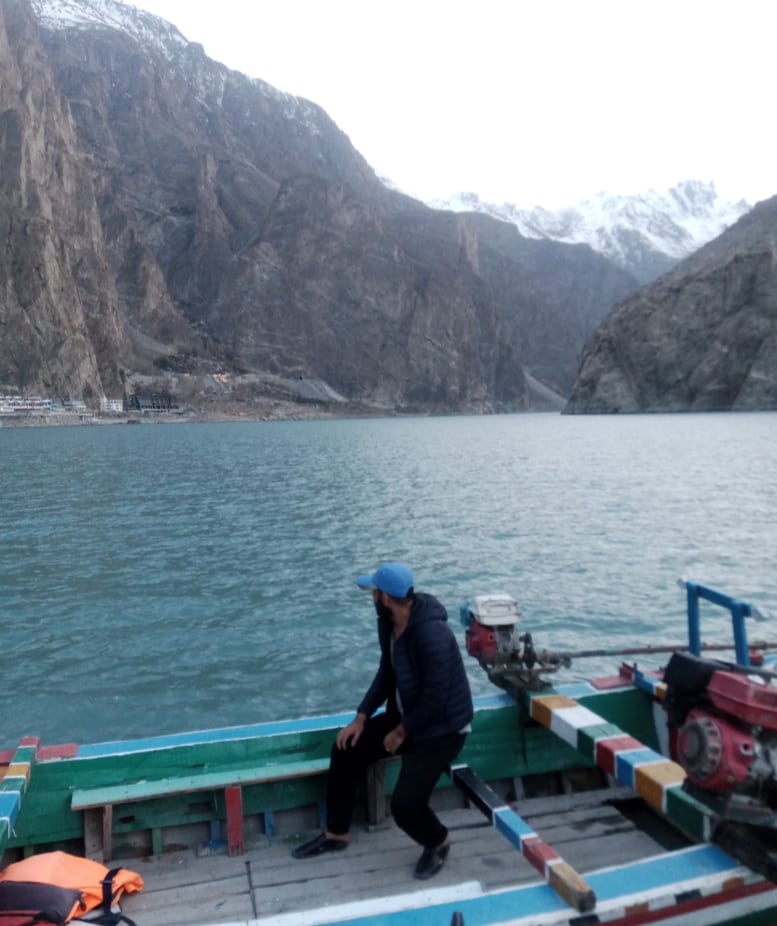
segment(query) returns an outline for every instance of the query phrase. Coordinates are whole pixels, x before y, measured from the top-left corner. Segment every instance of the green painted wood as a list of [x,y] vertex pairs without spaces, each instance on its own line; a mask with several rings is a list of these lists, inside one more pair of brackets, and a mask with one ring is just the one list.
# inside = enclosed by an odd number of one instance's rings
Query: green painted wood
[[623,734],[622,729],[617,725],[610,723],[605,723],[589,727],[578,731],[577,742],[577,747],[580,752],[588,758],[595,762],[596,758],[596,744],[598,740],[608,738],[615,737]]
[[260,767],[207,771],[194,775],[161,779],[144,780],[132,783],[89,789],[78,789],[72,792],[71,809],[78,810],[147,800],[182,793],[220,789],[231,785],[278,781],[322,773],[328,770],[329,758]]
[[[135,800],[140,792],[114,817],[114,833],[223,818],[223,777],[206,783],[206,775],[222,773],[232,784],[238,776],[269,767],[291,767],[314,763],[326,769],[337,727],[329,729],[156,749],[131,754],[92,758],[74,758],[35,762],[13,835],[0,845],[0,849],[38,846],[83,839],[83,813],[72,811],[74,792],[125,788],[127,783],[174,781],[172,793],[148,800]],[[510,703],[494,709],[478,711],[460,759],[486,781],[564,770],[589,764],[583,755],[540,725],[524,721],[521,709]],[[326,775],[316,775],[244,785],[244,814],[261,813],[317,804],[325,795]],[[579,698],[590,709],[653,748],[657,748],[650,697],[634,688]],[[393,792],[399,763],[389,763],[386,778],[387,793]],[[179,793],[188,779],[196,779],[198,793]],[[452,787],[446,775],[439,787]]]
[[[13,835],[1,843],[0,848],[19,848],[28,844],[41,845],[83,838],[83,815],[70,810],[73,790],[115,786],[120,782],[198,775],[205,769],[236,769],[318,759],[327,759],[337,728],[322,731],[304,731],[267,738],[259,737],[242,740],[180,746],[109,757],[60,759],[35,763],[31,780]],[[308,789],[303,787],[300,793],[305,797]],[[177,802],[172,810],[180,810]]]
[[578,702],[587,707],[606,721],[615,725],[650,748],[660,751],[660,745],[653,715],[653,697],[648,693],[634,687],[577,698]]

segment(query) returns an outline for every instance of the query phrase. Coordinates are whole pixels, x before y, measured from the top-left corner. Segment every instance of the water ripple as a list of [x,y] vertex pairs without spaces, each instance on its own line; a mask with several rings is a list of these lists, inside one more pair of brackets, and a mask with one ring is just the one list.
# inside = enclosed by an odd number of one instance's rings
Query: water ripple
[[[354,586],[354,576],[390,557],[413,564],[418,586],[442,598],[458,633],[458,604],[483,591],[506,590],[522,600],[524,623],[539,644],[568,650],[682,639],[683,598],[674,581],[681,573],[760,603],[777,613],[777,480],[776,415],[765,414],[580,418],[551,415],[12,430],[0,430],[0,604],[3,616],[0,661],[8,701],[0,746],[12,746],[30,732],[48,741],[91,741],[353,709],[371,678],[377,658],[371,600]],[[712,612],[704,617],[707,638],[726,637],[726,619]],[[489,690],[480,670],[467,660],[474,691]],[[575,664],[573,675],[609,665]]]

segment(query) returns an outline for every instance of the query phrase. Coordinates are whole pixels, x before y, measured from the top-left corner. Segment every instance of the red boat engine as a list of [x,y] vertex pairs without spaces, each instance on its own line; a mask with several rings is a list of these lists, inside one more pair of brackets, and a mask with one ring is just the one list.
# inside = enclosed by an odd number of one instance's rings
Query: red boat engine
[[734,788],[747,780],[753,760],[757,754],[757,742],[749,731],[722,718],[700,711],[692,711],[677,736],[677,758],[692,780],[701,786],[716,791],[722,791]]
[[571,663],[567,656],[543,650],[535,650],[530,633],[518,634],[517,627],[521,617],[520,606],[510,595],[499,593],[478,596],[460,608],[460,619],[466,629],[465,638],[467,652],[477,660],[486,672],[491,682],[520,699],[525,691],[540,691],[549,684],[542,676],[556,671],[562,666],[567,666]]
[[670,726],[676,730],[674,756],[687,772],[689,782],[706,792],[743,800],[751,807],[754,803],[762,807],[777,808],[777,687],[765,673],[746,674],[735,667],[703,660],[683,654],[674,654],[665,674],[668,691],[667,703]]
[[466,627],[465,638],[467,653],[477,659],[483,667],[509,664],[520,658],[521,648],[516,629],[521,617],[520,607],[515,599],[508,595],[502,593],[477,596],[467,605],[462,606],[460,614],[462,624]]

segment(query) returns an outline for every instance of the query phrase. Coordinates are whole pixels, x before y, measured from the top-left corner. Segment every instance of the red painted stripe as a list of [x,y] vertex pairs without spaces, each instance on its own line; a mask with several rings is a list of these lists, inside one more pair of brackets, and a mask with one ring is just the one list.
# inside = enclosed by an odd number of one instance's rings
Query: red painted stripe
[[[72,743],[49,746],[39,746],[39,740],[35,737],[27,737],[20,742],[19,746],[37,746],[36,755],[36,760],[58,759],[65,758],[73,758],[77,756],[78,749],[78,745]],[[10,750],[0,750],[0,766],[10,765],[16,752],[14,748]]]
[[612,776],[617,777],[615,773],[616,754],[627,750],[644,748],[643,744],[639,741],[627,735],[624,735],[598,741],[596,745],[596,759],[597,765]]
[[592,687],[598,690],[607,690],[626,687],[631,684],[632,680],[624,677],[623,675],[618,675],[614,676],[609,676],[595,679],[591,681]]
[[[612,920],[601,920],[602,926],[642,926],[646,924],[659,923],[664,920],[702,910],[725,905],[749,897],[756,896],[770,890],[775,891],[777,887],[769,882],[762,881],[756,883],[714,893],[672,905],[665,906],[651,911],[639,912]],[[746,916],[748,911],[742,910],[740,916]],[[774,903],[777,905],[777,895]]]
[[73,758],[77,756],[78,744],[60,744],[52,746],[44,746],[39,748],[37,755],[38,760],[69,758]]
[[531,837],[521,841],[521,849],[524,856],[533,866],[538,871],[544,875],[546,863],[553,861],[558,861],[560,858],[557,852],[550,846],[538,837]]
[[225,788],[225,793],[228,851],[230,856],[244,853],[243,818],[242,789],[237,785]]

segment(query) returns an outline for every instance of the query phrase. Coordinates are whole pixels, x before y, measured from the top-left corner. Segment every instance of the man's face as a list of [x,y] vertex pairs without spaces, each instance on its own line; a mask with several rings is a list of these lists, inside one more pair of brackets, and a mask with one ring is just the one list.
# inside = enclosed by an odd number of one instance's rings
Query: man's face
[[376,611],[379,618],[389,620],[393,620],[393,610],[389,607],[387,597],[384,593],[377,589],[374,589],[372,593]]

